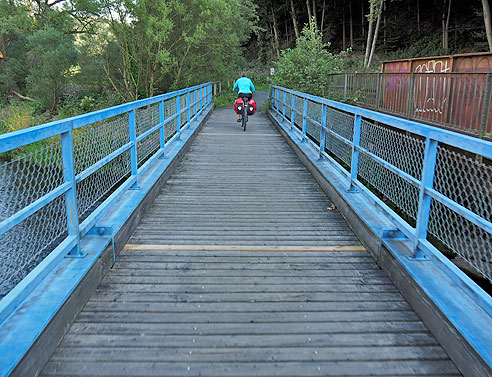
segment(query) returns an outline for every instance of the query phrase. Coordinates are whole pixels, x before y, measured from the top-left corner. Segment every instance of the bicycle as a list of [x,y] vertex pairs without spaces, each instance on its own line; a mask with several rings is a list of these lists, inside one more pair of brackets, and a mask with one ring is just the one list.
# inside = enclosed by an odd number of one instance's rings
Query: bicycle
[[246,125],[248,121],[248,111],[249,101],[248,97],[244,97],[242,98],[243,102],[243,106],[242,123],[243,131],[246,131]]

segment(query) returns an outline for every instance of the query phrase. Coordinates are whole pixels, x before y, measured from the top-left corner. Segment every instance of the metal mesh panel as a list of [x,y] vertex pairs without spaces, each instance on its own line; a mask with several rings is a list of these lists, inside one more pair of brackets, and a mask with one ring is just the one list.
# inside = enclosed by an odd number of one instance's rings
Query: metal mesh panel
[[127,115],[122,115],[108,122],[90,125],[78,130],[74,131],[74,161],[76,174],[80,173],[91,166],[98,161],[129,142],[129,124]]
[[141,109],[136,110],[135,118],[136,124],[136,132],[137,136],[138,136],[155,126],[159,123],[159,112],[158,103],[157,103]]
[[[308,100],[307,117],[320,123],[321,123],[322,113],[322,105]],[[307,135],[308,135],[314,139],[319,142],[320,140],[321,127],[308,119],[306,126],[306,131]]]
[[77,194],[79,217],[79,221],[83,221],[94,209],[101,204],[101,199],[109,192],[115,189],[122,183],[122,179],[130,172],[130,151],[128,150],[123,153],[83,180],[77,183]]
[[[353,137],[354,116],[328,107],[327,112],[326,127],[330,130],[334,131],[337,134],[351,141],[352,141]],[[351,165],[352,151],[350,146],[341,141],[330,133],[326,132],[325,149],[341,159],[343,162],[349,166]]]
[[383,201],[389,199],[400,209],[413,219],[416,219],[418,204],[419,193],[416,187],[370,158],[365,154],[361,152],[359,160],[359,175],[367,181],[372,186],[383,195]]
[[19,224],[0,236],[0,299],[4,296],[44,259],[67,235],[67,230],[65,204],[65,197],[62,195],[35,213]]
[[[164,119],[168,118],[176,113],[176,102],[175,98],[171,98],[173,99],[166,100],[164,103]],[[176,119],[174,119],[170,122],[166,122],[165,127],[165,139],[167,140],[171,137],[176,133],[177,125]]]
[[288,93],[286,93],[285,108],[285,116],[289,121],[291,120],[292,104],[292,94]]
[[410,175],[420,180],[422,168],[425,146],[425,142],[407,134],[389,128],[381,125],[371,123],[362,119],[360,145],[372,153],[400,169]]
[[160,147],[160,132],[161,131],[157,130],[152,133],[142,140],[137,143],[137,160],[139,165],[147,159],[151,155],[157,151]]
[[[434,184],[434,188],[447,197],[487,220],[492,222],[492,167],[479,162],[472,158],[440,146],[438,151]],[[488,279],[492,279],[490,263],[492,259],[492,235],[484,231],[468,221],[460,215],[434,200],[432,204],[429,226],[430,233],[436,237],[449,248],[473,266]]]
[[295,106],[298,111],[301,113],[295,112],[294,115],[295,126],[302,131],[303,120],[302,116],[303,112],[304,101],[302,97],[295,96]]
[[186,102],[187,97],[186,94],[180,96],[180,117],[181,115],[180,122],[180,126],[182,126],[186,124],[187,122],[187,109],[186,111],[187,101]]
[[[14,214],[21,209],[24,208],[63,183],[63,171],[60,141],[57,142],[25,155],[12,161],[0,164],[0,221]],[[32,144],[30,147],[36,147]]]

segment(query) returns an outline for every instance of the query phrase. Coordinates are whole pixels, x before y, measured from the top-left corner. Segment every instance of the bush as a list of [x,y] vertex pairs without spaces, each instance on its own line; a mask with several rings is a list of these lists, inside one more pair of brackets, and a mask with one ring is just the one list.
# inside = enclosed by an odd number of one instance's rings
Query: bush
[[282,55],[277,64],[274,79],[275,84],[281,86],[323,97],[329,96],[330,88],[330,74],[342,72],[343,66],[343,58],[347,55],[346,51],[336,54],[332,54],[326,50],[330,45],[322,43],[322,34],[311,21],[310,25],[306,25],[302,31],[301,36],[297,39],[295,48],[282,51]]

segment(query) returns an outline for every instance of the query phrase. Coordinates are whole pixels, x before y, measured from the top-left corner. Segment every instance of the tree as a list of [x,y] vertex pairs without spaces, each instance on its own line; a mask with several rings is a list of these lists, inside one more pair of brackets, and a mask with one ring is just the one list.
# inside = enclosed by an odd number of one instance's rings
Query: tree
[[482,0],[483,14],[484,21],[486,33],[489,49],[490,52],[492,52],[492,37],[491,16],[490,9],[489,5],[488,0]]
[[282,56],[276,65],[275,84],[320,96],[327,96],[331,87],[330,82],[330,74],[341,72],[343,67],[343,58],[347,53],[333,54],[327,51],[329,44],[322,43],[322,34],[317,28],[314,22],[311,22],[303,28],[300,38],[297,39],[295,48],[282,51]]
[[47,26],[28,37],[28,47],[29,73],[27,80],[28,93],[38,101],[53,114],[56,109],[60,95],[61,86],[66,83],[70,72],[70,68],[76,63],[77,53],[74,44],[73,36],[64,34],[54,28]]
[[[369,0],[370,4],[370,13],[368,16],[369,21],[368,34],[366,46],[366,51],[364,59],[364,66],[369,67],[372,61],[377,41],[378,35],[381,16],[383,8],[384,0]],[[374,20],[376,20],[376,26],[373,32]]]
[[[452,0],[443,0],[442,21],[442,45],[443,49],[446,53],[448,52],[449,44],[449,25],[451,12],[451,8]],[[447,6],[447,13],[446,10],[446,4]]]

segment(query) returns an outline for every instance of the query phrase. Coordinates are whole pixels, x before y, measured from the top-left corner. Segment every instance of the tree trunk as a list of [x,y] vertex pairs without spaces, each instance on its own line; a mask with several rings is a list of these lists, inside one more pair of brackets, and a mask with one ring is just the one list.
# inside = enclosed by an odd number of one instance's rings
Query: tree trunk
[[345,52],[346,48],[346,26],[345,17],[346,19],[345,10],[345,4],[343,4],[342,7],[343,7],[342,12],[342,48]]
[[350,47],[353,48],[353,22],[352,5],[352,0],[349,0],[349,19],[350,37]]
[[367,38],[365,55],[364,60],[364,66],[368,66],[368,62],[371,48],[372,44],[373,27],[374,21],[373,23],[374,17],[375,7],[373,1],[369,0],[370,4],[369,22]]
[[[417,29],[419,36],[420,34],[420,0],[416,0],[417,6]],[[488,1],[486,0],[481,0],[484,1]]]
[[448,4],[447,15],[446,12],[446,0],[443,0],[443,8],[442,19],[443,35],[442,40],[443,44],[442,46],[446,53],[448,52],[449,44],[449,23],[450,19],[451,7],[452,0],[448,0]]
[[322,16],[321,20],[320,29],[322,32],[324,28],[325,10],[326,0],[323,0]]
[[306,0],[307,12],[308,10],[309,25],[312,21],[312,13],[311,9],[310,2],[309,0]]
[[316,6],[317,0],[312,0],[313,4],[312,2],[312,11],[314,19],[314,22],[317,27],[318,23],[317,18]]
[[278,30],[276,19],[274,11],[274,6],[272,6],[272,13],[273,27],[275,42],[275,47],[277,55],[277,56],[280,60],[280,52]]
[[380,5],[378,12],[378,15],[372,43],[370,55],[367,63],[367,67],[369,67],[372,61],[375,50],[376,44],[377,44],[377,40],[379,29],[381,17],[383,10],[384,0],[381,0]]
[[296,15],[295,11],[294,2],[293,0],[290,0],[291,10],[291,14],[294,28],[296,39],[300,36],[298,27],[297,22]]
[[363,38],[365,35],[365,29],[364,24],[365,26],[364,8],[364,1],[361,1],[361,34]]
[[488,0],[482,0],[483,12],[485,27],[489,49],[492,53],[492,36],[491,17],[490,8],[488,2]]

